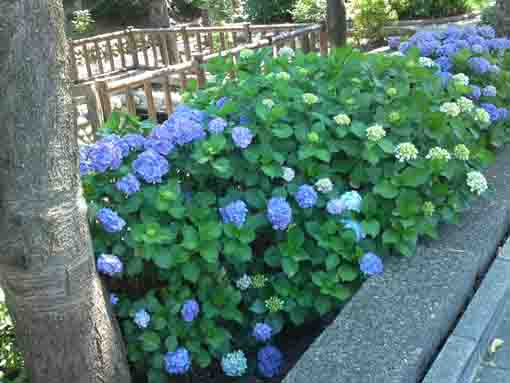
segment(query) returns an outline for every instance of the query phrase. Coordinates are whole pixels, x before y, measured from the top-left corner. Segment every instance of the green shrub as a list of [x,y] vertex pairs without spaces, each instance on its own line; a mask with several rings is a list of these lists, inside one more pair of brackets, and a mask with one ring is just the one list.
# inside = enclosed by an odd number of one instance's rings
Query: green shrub
[[[215,81],[188,99],[164,125],[155,128],[143,145],[168,154],[160,157],[150,150],[140,154],[133,135],[125,138],[107,137],[91,148],[82,149],[82,179],[89,208],[91,228],[99,271],[108,272],[102,253],[117,255],[124,267],[109,280],[111,289],[120,299],[116,307],[128,348],[129,360],[137,370],[146,371],[150,383],[166,381],[166,366],[176,372],[175,365],[165,365],[166,354],[182,347],[190,352],[192,365],[203,368],[234,350],[242,349],[248,356],[257,346],[252,334],[255,323],[268,323],[275,334],[288,325],[298,325],[333,311],[349,299],[367,276],[382,271],[378,260],[391,254],[412,255],[419,237],[436,237],[439,222],[456,222],[458,213],[488,186],[479,170],[491,161],[494,138],[503,136],[508,123],[489,124],[484,113],[464,98],[472,89],[457,81],[444,88],[434,69],[425,68],[414,49],[406,57],[363,54],[346,47],[325,58],[312,54],[272,58],[268,51],[243,51],[238,65],[220,58],[207,65]],[[118,181],[129,173],[135,173],[130,196],[120,191]],[[290,225],[285,205],[279,200],[277,213],[274,208],[275,196],[286,200],[293,214]],[[498,75],[490,74],[486,79],[498,83]],[[253,136],[237,128],[241,123]],[[141,169],[143,157],[151,159]],[[183,363],[179,371],[184,372],[189,364]],[[459,66],[469,58],[461,56]],[[235,371],[244,371],[242,362]]]
[[295,0],[245,0],[244,4],[244,8],[250,20],[257,23],[268,23],[275,22],[290,21],[291,16],[290,11],[292,8]]
[[294,21],[299,23],[320,22],[326,20],[327,8],[327,0],[297,0],[291,12],[293,17]]
[[22,366],[24,365],[22,356],[17,346],[13,324],[9,316],[6,305],[4,303],[0,303],[0,381],[7,383],[17,383],[26,382],[26,377]]
[[484,25],[489,25],[493,27],[495,27],[497,23],[497,7],[495,5],[484,8],[481,15],[481,24]]
[[444,17],[461,14],[471,10],[471,1],[467,0],[390,0],[392,8],[396,10],[400,19],[438,17]]
[[359,45],[364,39],[371,41],[379,42],[383,40],[385,36],[383,28],[390,22],[397,19],[396,13],[391,7],[387,0],[353,0],[353,3],[351,7],[353,14],[353,36]]

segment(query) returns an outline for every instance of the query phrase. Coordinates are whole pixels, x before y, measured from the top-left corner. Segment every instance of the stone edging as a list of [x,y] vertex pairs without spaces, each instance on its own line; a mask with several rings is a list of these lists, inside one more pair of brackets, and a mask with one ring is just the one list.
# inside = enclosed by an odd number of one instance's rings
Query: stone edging
[[498,154],[496,163],[486,172],[487,180],[497,190],[487,198],[479,201],[461,217],[462,226],[442,225],[440,239],[420,246],[416,256],[407,258],[392,257],[386,260],[384,276],[369,279],[345,307],[332,324],[321,335],[301,358],[285,379],[283,383],[414,383],[421,381],[460,314],[473,294],[476,280],[491,262],[510,225],[510,147]]
[[502,320],[506,302],[510,295],[510,240],[508,240],[500,254],[492,265],[482,284],[459,323],[441,351],[422,383],[460,383],[472,381],[478,367],[488,348],[490,341]]

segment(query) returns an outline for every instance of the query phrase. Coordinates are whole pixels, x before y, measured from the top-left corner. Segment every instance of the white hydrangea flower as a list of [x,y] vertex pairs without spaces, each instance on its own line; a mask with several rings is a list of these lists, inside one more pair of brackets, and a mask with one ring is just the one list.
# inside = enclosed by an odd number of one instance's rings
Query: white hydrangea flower
[[454,156],[459,160],[464,161],[468,161],[470,157],[470,152],[468,148],[463,144],[459,144],[454,147]]
[[475,121],[483,124],[487,124],[490,123],[491,120],[490,115],[485,109],[481,108],[476,108],[474,112],[474,119]]
[[432,68],[438,65],[431,59],[427,57],[420,57],[419,60],[419,65],[428,68]]
[[333,185],[332,181],[328,178],[322,178],[315,183],[315,187],[319,192],[324,193],[328,193],[332,191],[333,189]]
[[305,104],[311,105],[319,102],[319,98],[315,95],[310,93],[304,93],[302,97]]
[[486,179],[483,174],[477,171],[472,171],[467,174],[467,185],[470,189],[471,192],[476,194],[479,195],[483,194],[488,188],[488,184]]
[[392,111],[388,116],[389,121],[393,123],[399,122],[401,117],[399,112],[397,111]]
[[397,89],[392,87],[393,88],[389,88],[386,90],[386,94],[391,97],[392,97],[396,96],[398,92]]
[[279,51],[279,56],[286,56],[290,58],[294,57],[295,53],[293,49],[289,47],[282,47]]
[[467,113],[471,112],[474,108],[475,106],[473,101],[465,97],[461,97],[457,100],[457,104],[462,112]]
[[419,152],[415,145],[409,142],[405,142],[407,143],[402,143],[397,146],[395,150],[395,155],[399,162],[404,162],[413,160],[417,160]]
[[457,73],[459,74],[455,74],[452,78],[454,82],[463,85],[468,86],[470,82],[470,80],[468,76],[462,73]]
[[263,101],[262,99],[262,104],[268,108],[271,109],[273,108],[275,104],[273,100],[271,99],[264,99]]
[[366,133],[368,140],[375,142],[379,141],[386,136],[386,132],[384,128],[380,125],[376,124],[366,129]]
[[282,170],[283,170],[283,174],[282,178],[287,182],[291,182],[294,178],[295,176],[295,172],[292,168],[288,167],[283,167]]
[[339,114],[334,117],[334,121],[339,125],[347,125],[351,124],[351,120],[349,116],[345,114],[341,113],[342,114]]
[[240,56],[242,59],[246,59],[251,57],[256,53],[252,50],[250,49],[242,49],[240,52]]
[[461,113],[461,109],[457,103],[451,102],[446,102],[440,107],[440,111],[452,117],[456,117]]
[[289,81],[290,79],[290,75],[286,72],[278,72],[275,77],[279,80]]
[[441,160],[448,161],[452,158],[451,157],[450,153],[445,149],[440,147],[435,147],[431,148],[426,156],[426,159],[433,160]]
[[245,274],[235,282],[238,289],[242,291],[246,290],[250,288],[252,284],[252,280],[251,277]]

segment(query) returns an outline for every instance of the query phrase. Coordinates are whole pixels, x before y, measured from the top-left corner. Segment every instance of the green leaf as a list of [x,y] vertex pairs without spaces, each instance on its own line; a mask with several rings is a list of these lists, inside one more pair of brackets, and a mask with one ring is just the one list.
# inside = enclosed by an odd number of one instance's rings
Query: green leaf
[[291,137],[293,134],[293,128],[288,125],[279,125],[278,127],[274,128],[271,129],[272,134],[276,137],[278,138],[282,138],[283,139]]
[[399,177],[400,183],[404,186],[413,187],[417,187],[424,184],[429,180],[430,176],[430,170],[427,168],[420,168],[408,167],[403,171]]
[[357,279],[359,275],[359,272],[357,268],[350,264],[344,264],[342,265],[341,265],[338,271],[338,277],[345,282],[351,282]]
[[167,351],[168,352],[173,352],[177,349],[178,345],[178,341],[175,335],[171,335],[167,337],[165,341],[165,348]]
[[292,258],[286,257],[282,259],[282,265],[283,271],[287,274],[289,278],[292,278],[299,270],[299,264]]
[[336,254],[332,253],[331,255],[330,253],[326,259],[325,266],[326,264],[326,270],[329,271],[335,269],[340,263],[340,257]]
[[386,138],[384,138],[378,142],[378,146],[386,153],[389,154],[393,154],[395,150],[395,147],[393,143],[388,139]]
[[163,248],[158,252],[152,258],[155,264],[159,267],[163,269],[168,269],[172,266],[173,262],[173,258],[171,253],[167,249]]
[[202,223],[199,227],[199,231],[201,241],[206,241],[218,239],[220,238],[223,231],[222,226],[219,222],[216,222],[210,221],[206,223]]
[[201,247],[200,253],[203,258],[209,263],[215,264],[218,260],[219,254],[219,243],[216,241],[210,241],[205,243],[206,244]]
[[224,178],[228,178],[232,176],[232,169],[230,161],[226,158],[222,158],[213,162],[212,165],[215,170],[218,174],[220,176]]
[[194,228],[190,226],[185,226],[182,231],[183,236],[183,240],[182,245],[185,249],[190,250],[194,250],[198,247],[199,243],[198,234]]
[[182,274],[185,279],[191,282],[196,283],[198,280],[200,273],[200,268],[196,262],[187,262],[189,263],[185,263],[182,269]]
[[252,305],[250,306],[249,310],[257,314],[262,314],[266,312],[267,310],[267,309],[264,303],[261,299],[256,299]]
[[366,220],[362,222],[362,225],[364,232],[374,238],[379,234],[380,230],[380,225],[378,221],[374,220]]
[[384,231],[383,236],[383,243],[389,245],[398,243],[400,239],[400,237],[398,233],[392,229],[387,229],[389,230]]
[[282,175],[282,170],[280,166],[276,164],[273,164],[269,165],[265,165],[261,168],[264,173],[265,174],[270,177],[272,178],[279,177]]
[[390,181],[386,180],[383,180],[383,181],[379,183],[375,186],[373,190],[375,194],[377,194],[387,199],[392,199],[396,197],[399,193],[399,191],[397,187],[393,185]]
[[141,335],[142,345],[143,350],[147,352],[153,352],[159,349],[160,347],[161,340],[158,334],[154,332],[150,331],[146,331]]

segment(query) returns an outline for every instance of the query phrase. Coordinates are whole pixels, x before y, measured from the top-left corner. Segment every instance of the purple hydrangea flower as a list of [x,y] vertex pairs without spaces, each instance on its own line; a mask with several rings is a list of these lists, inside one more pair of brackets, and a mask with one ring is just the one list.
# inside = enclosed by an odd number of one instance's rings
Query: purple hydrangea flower
[[340,199],[344,205],[347,210],[349,210],[359,212],[361,211],[362,198],[360,194],[356,191],[349,191],[341,195]]
[[193,299],[192,299],[185,301],[182,307],[181,311],[181,315],[182,319],[186,322],[192,322],[198,315],[200,311],[200,307],[197,301]]
[[282,372],[283,364],[283,355],[276,347],[271,345],[267,345],[259,350],[257,354],[257,362],[258,370],[263,377],[268,378],[272,378],[278,375]]
[[484,74],[488,72],[491,66],[490,62],[484,58],[480,57],[473,57],[469,59],[468,63],[470,67],[475,73],[480,74]]
[[110,295],[110,302],[112,305],[116,305],[119,301],[119,299],[117,295],[113,293],[111,294]]
[[471,85],[471,93],[468,95],[470,99],[476,100],[480,99],[482,93],[481,88],[475,85]]
[[97,261],[97,270],[101,273],[110,276],[120,273],[122,273],[123,269],[123,265],[121,260],[117,256],[109,254],[101,254]]
[[140,328],[144,329],[147,328],[150,322],[151,318],[149,313],[144,309],[139,309],[135,314],[135,316],[133,320],[136,325]]
[[162,183],[162,177],[167,174],[170,168],[168,161],[162,156],[155,151],[150,149],[138,155],[137,159],[132,163],[132,167],[135,173],[139,176],[145,181],[149,183]]
[[96,218],[97,218],[106,232],[113,233],[120,232],[124,227],[127,223],[118,215],[119,214],[108,208],[102,208],[97,212]]
[[383,264],[381,258],[372,252],[368,252],[362,256],[359,262],[360,266],[360,270],[367,276],[372,276],[382,274],[384,269]]
[[285,198],[279,197],[272,197],[269,201],[267,205],[267,217],[272,226],[276,230],[285,230],[289,225],[292,221],[292,210]]
[[144,148],[145,141],[145,137],[139,134],[135,134],[131,133],[126,135],[121,139],[129,146],[130,150],[136,150],[134,151],[140,150]]
[[501,115],[500,110],[498,107],[493,104],[489,103],[482,103],[481,106],[484,109],[488,112],[490,116],[491,122],[496,122],[500,120],[501,119]]
[[489,85],[484,88],[483,88],[482,92],[483,96],[488,97],[495,97],[497,94],[497,90],[495,86]]
[[400,36],[389,36],[388,39],[388,43],[389,47],[393,50],[397,50],[400,46],[401,40]]
[[115,184],[116,189],[128,195],[130,195],[140,190],[140,184],[139,180],[132,174],[130,173],[125,176],[117,181]]
[[364,239],[365,239],[366,235],[360,223],[356,221],[349,219],[345,219],[341,221],[345,229],[347,229],[351,230],[355,233],[356,237],[356,241],[358,242]]
[[224,106],[229,100],[230,99],[226,97],[222,97],[216,102],[216,106],[218,109],[222,109]]
[[173,375],[182,375],[188,372],[190,368],[191,364],[190,354],[187,349],[181,347],[176,349],[176,351],[166,353],[164,357],[164,367],[168,374]]
[[236,126],[238,127],[233,128],[231,135],[235,145],[236,146],[242,149],[246,149],[251,143],[254,137],[254,136],[250,129],[245,127],[240,126]]
[[341,215],[345,209],[345,205],[341,199],[333,199],[328,202],[326,208],[329,214],[334,215]]
[[218,117],[210,121],[208,125],[208,131],[211,133],[215,134],[219,134],[223,132],[227,127],[228,125],[227,121],[222,118]]
[[309,185],[305,184],[300,186],[295,194],[295,198],[299,206],[304,209],[311,208],[317,203],[318,195],[314,188]]
[[239,228],[242,227],[246,219],[248,211],[247,206],[245,202],[241,200],[236,201],[232,202],[223,208],[220,208],[219,210],[222,217],[223,223],[227,224],[231,223],[235,225]]
[[272,336],[272,328],[268,325],[264,323],[258,323],[254,326],[252,334],[255,339],[259,342],[266,342],[270,340]]
[[113,143],[109,142],[102,142],[100,141],[92,146],[88,152],[88,160],[93,170],[99,173],[104,173],[109,169],[114,170],[118,169],[122,163],[122,152],[120,148]]

